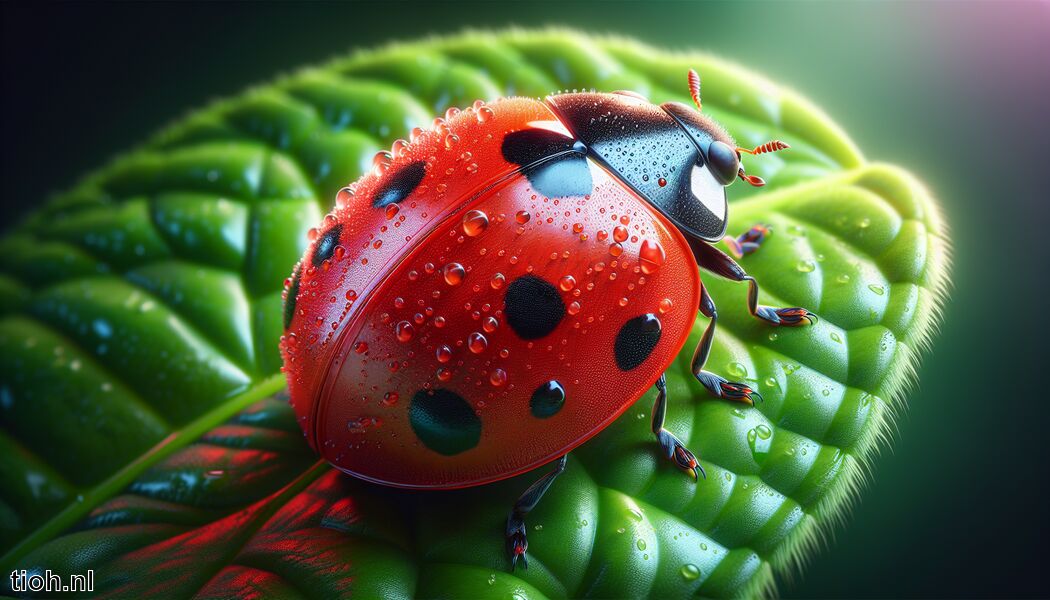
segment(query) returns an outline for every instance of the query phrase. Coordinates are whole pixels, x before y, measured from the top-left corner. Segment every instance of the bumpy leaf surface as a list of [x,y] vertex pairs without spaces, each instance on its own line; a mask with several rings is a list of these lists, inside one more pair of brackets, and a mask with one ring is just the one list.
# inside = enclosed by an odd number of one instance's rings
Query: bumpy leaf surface
[[[95,568],[98,592],[137,597],[145,593],[223,597],[243,593],[322,597],[351,592],[367,597],[730,596],[771,590],[775,573],[793,569],[856,491],[870,455],[884,436],[934,322],[947,274],[946,230],[925,190],[905,171],[866,163],[848,138],[807,102],[765,80],[705,55],[670,55],[621,39],[593,39],[572,31],[464,35],[360,53],[320,68],[305,70],[195,113],[53,200],[0,241],[0,545],[7,550],[0,567],[75,573]],[[510,574],[500,535],[509,504],[539,473],[476,489],[437,493],[402,492],[355,481],[316,461],[282,401],[278,353],[282,282],[305,247],[305,231],[319,220],[339,188],[359,175],[375,153],[447,108],[509,94],[540,96],[564,88],[633,89],[656,101],[688,99],[684,75],[691,66],[703,74],[704,110],[723,123],[743,146],[783,138],[793,150],[748,161],[748,170],[770,182],[760,190],[731,187],[732,234],[763,221],[774,229],[763,248],[741,262],[762,284],[763,304],[808,306],[822,317],[818,326],[770,330],[746,314],[744,286],[705,277],[722,317],[710,368],[759,389],[767,401],[755,408],[710,399],[687,371],[692,342],[667,376],[671,396],[668,427],[701,456],[709,478],[696,485],[659,456],[648,423],[652,394],[570,457],[568,468],[529,520],[530,569]]]

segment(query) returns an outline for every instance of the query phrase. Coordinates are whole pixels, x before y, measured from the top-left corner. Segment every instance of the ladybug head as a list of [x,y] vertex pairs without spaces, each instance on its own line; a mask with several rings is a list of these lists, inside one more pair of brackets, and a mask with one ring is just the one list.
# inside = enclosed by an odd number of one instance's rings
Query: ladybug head
[[699,76],[695,70],[689,70],[688,77],[690,94],[696,107],[695,111],[685,104],[674,102],[665,103],[661,106],[671,116],[696,144],[699,154],[696,165],[700,167],[706,166],[713,177],[723,186],[729,186],[737,177],[755,187],[765,186],[765,181],[760,177],[746,174],[741,161],[741,153],[756,155],[787,149],[789,145],[777,139],[762,144],[753,149],[737,147],[729,134],[717,123],[702,113]]
[[564,94],[548,97],[548,103],[569,132],[586,146],[588,154],[603,163],[626,184],[689,236],[711,242],[720,240],[726,231],[728,207],[725,188],[739,178],[755,186],[765,185],[761,178],[745,174],[740,153],[759,154],[787,148],[787,144],[777,141],[768,142],[752,150],[737,147],[731,136],[716,122],[701,112],[699,77],[695,71],[689,71],[689,86],[696,108],[675,101],[655,105],[633,91],[602,94],[591,92]]

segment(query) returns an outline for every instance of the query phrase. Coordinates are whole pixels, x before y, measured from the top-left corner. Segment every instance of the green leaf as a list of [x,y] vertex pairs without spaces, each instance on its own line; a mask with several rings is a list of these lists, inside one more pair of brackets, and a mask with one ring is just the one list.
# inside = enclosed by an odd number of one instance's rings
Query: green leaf
[[[724,596],[771,591],[775,576],[802,563],[862,484],[864,470],[886,434],[935,323],[948,273],[948,242],[936,206],[920,184],[899,168],[867,164],[845,134],[805,100],[743,70],[704,55],[668,54],[625,40],[563,31],[476,33],[388,47],[294,74],[193,114],[47,204],[0,241],[0,547],[7,547],[0,570],[46,568],[69,574],[95,568],[97,591],[106,593],[227,596],[250,590],[282,595],[443,596]],[[305,231],[318,221],[339,187],[359,176],[375,152],[450,106],[508,94],[540,96],[561,88],[634,89],[656,101],[685,99],[684,72],[692,66],[704,75],[704,107],[746,146],[778,137],[792,144],[792,151],[752,160],[748,170],[770,182],[761,190],[732,186],[732,234],[760,221],[774,226],[766,244],[741,264],[762,283],[764,304],[806,306],[822,316],[817,327],[771,330],[747,315],[744,286],[705,277],[722,316],[710,368],[754,385],[767,400],[757,408],[708,399],[688,371],[689,354],[705,323],[699,321],[686,351],[669,373],[669,428],[701,456],[709,479],[695,484],[659,457],[648,426],[651,392],[604,432],[572,454],[567,468],[529,520],[530,569],[510,574],[503,554],[502,525],[511,502],[539,473],[456,492],[408,493],[355,481],[318,462],[302,441],[289,408],[271,396],[283,387],[276,344],[281,331],[281,285],[305,247]]]

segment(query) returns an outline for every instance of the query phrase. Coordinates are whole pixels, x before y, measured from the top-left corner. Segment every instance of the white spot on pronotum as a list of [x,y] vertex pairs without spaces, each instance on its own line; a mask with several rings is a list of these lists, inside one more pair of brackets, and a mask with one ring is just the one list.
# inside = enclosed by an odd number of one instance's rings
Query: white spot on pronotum
[[725,220],[726,214],[726,201],[723,187],[708,169],[693,165],[690,177],[691,193],[698,199],[720,220]]
[[572,133],[558,120],[539,120],[527,122],[527,125],[531,128],[548,130],[562,135],[569,138],[573,137]]

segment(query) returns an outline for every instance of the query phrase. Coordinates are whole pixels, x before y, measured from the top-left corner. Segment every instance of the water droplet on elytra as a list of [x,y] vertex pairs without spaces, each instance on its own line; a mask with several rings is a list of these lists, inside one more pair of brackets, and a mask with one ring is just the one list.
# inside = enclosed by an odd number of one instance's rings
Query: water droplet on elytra
[[411,340],[414,334],[414,326],[408,321],[401,321],[396,324],[395,329],[396,336],[399,341],[403,343]]
[[481,332],[473,332],[468,337],[468,343],[467,341],[468,348],[472,353],[477,354],[484,352],[488,344],[487,338]]
[[459,285],[463,280],[465,276],[465,269],[461,264],[453,262],[454,263],[448,263],[443,269],[443,275],[444,279],[448,285]]
[[666,255],[664,250],[658,242],[646,239],[648,240],[643,240],[639,253],[642,272],[646,274],[652,274],[661,268],[666,263]]
[[507,373],[502,369],[498,368],[494,369],[490,376],[490,382],[493,386],[498,387],[502,386],[506,383],[507,379]]
[[438,361],[442,363],[446,363],[450,361],[452,357],[452,349],[447,345],[443,345],[436,350],[435,354]]
[[476,237],[485,231],[489,224],[488,216],[483,212],[479,210],[471,210],[466,213],[463,218],[462,223],[463,230],[466,235],[472,237]]

